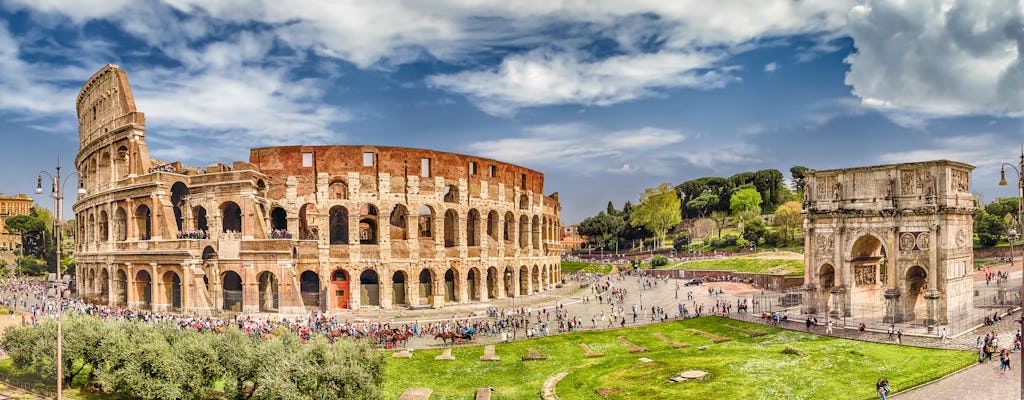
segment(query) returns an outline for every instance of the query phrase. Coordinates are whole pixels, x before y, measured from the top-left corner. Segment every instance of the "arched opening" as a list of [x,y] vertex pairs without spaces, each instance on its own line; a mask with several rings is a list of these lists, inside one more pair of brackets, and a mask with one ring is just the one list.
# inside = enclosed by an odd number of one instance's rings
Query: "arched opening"
[[276,207],[272,209],[270,216],[271,222],[271,229],[278,231],[283,231],[286,235],[288,228],[287,213],[282,207]]
[[545,265],[541,265],[541,279],[542,287],[546,289],[551,282],[550,279],[550,270],[549,266]]
[[392,292],[393,296],[392,303],[396,305],[407,305],[406,292],[405,294],[406,280],[406,275],[404,271],[397,271],[393,274],[392,281]]
[[106,303],[106,298],[110,293],[107,283],[111,281],[111,272],[106,272],[106,268],[104,268],[99,270],[99,279],[96,283],[97,287],[99,291],[99,301]]
[[120,207],[115,210],[114,216],[114,229],[115,237],[117,241],[123,241],[127,240],[127,218],[126,211]]
[[506,297],[512,297],[515,286],[514,285],[514,273],[512,267],[506,267],[502,275],[504,280],[503,283],[504,288]]
[[98,230],[99,228],[99,239],[101,242],[105,242],[109,241],[109,226],[108,215],[106,211],[101,211],[100,213]]
[[163,274],[162,281],[164,291],[164,295],[171,309],[176,310],[180,309],[182,307],[181,286],[181,281],[179,275],[173,271],[168,271]]
[[127,146],[122,145],[117,148],[117,156],[114,161],[115,167],[115,174],[118,179],[122,179],[126,178],[129,174],[129,151]]
[[489,212],[487,222],[487,226],[486,230],[489,237],[496,241],[499,240],[499,235],[500,227],[501,223],[500,218],[497,212],[493,210]]
[[854,242],[851,253],[851,266],[854,278],[853,286],[860,287],[864,287],[877,286],[879,282],[879,275],[880,267],[884,265],[886,253],[884,247],[880,241],[873,236],[867,235],[859,238]]
[[535,265],[533,267],[531,276],[533,281],[533,286],[532,288],[534,293],[538,292],[542,289],[541,280],[540,270],[539,266]]
[[257,192],[257,196],[262,197],[266,197],[266,193],[267,187],[265,181],[261,179],[258,179],[255,183],[255,188]]
[[90,243],[96,240],[95,228],[97,227],[94,215],[90,213],[88,217],[88,223],[83,228],[86,233],[84,239],[84,243]]
[[349,243],[349,221],[348,212],[346,208],[342,206],[333,206],[329,212],[330,234],[330,244],[334,245],[347,244]]
[[136,208],[135,215],[135,222],[139,240],[149,240],[152,235],[151,227],[152,221],[152,215],[149,207],[143,204]]
[[114,284],[115,296],[115,305],[120,306],[126,306],[128,301],[127,280],[127,276],[124,270],[118,269],[115,275],[116,277]]
[[519,208],[522,210],[526,210],[529,208],[529,204],[528,197],[526,194],[521,194],[519,200]]
[[149,272],[145,270],[139,270],[137,273],[135,278],[136,296],[140,304],[140,308],[145,309],[151,308],[152,304],[152,278]]
[[466,229],[467,235],[467,246],[479,246],[480,244],[479,230],[480,218],[479,212],[475,209],[471,209],[468,214],[467,219],[467,225]]
[[376,207],[370,204],[364,204],[360,209],[359,234],[360,244],[378,244],[378,229],[378,212]]
[[379,291],[379,281],[377,272],[373,270],[365,270],[360,274],[361,304],[368,306],[380,306]]
[[319,276],[316,272],[307,270],[300,275],[300,295],[303,301],[303,305],[307,307],[320,307],[321,303],[320,294],[320,280]]
[[534,216],[532,219],[531,232],[530,230],[532,245],[533,249],[540,249],[540,242],[539,238],[540,234],[540,220],[538,216]]
[[454,185],[447,185],[444,190],[443,201],[447,203],[457,203],[459,200],[459,196],[458,187]]
[[824,311],[830,309],[832,296],[831,291],[834,286],[835,288],[835,272],[834,267],[830,264],[825,264],[820,267],[818,275],[819,291],[822,303],[821,307]]
[[317,213],[317,208],[315,204],[305,204],[300,208],[299,215],[299,234],[301,240],[318,240],[318,231],[316,227],[316,222],[315,217]]
[[445,212],[444,221],[444,247],[448,248],[456,246],[457,238],[457,223],[458,217],[455,210],[450,209]]
[[924,268],[917,266],[912,266],[907,272],[905,276],[904,286],[905,296],[904,305],[905,321],[911,321],[917,318],[916,311],[919,307],[925,307],[925,300],[923,294],[927,286],[927,273]]
[[449,268],[445,273],[444,278],[445,294],[444,292],[446,302],[456,302],[456,294],[455,279],[456,273],[453,269]]
[[526,248],[528,243],[529,225],[529,219],[524,215],[520,217],[519,227],[519,244],[520,248]]
[[505,215],[503,227],[503,240],[507,243],[511,243],[513,239],[514,220],[514,216],[511,212],[507,212]]
[[335,306],[339,309],[345,309],[349,308],[350,282],[348,273],[343,270],[339,269],[334,271],[331,276],[332,296]]
[[467,284],[468,296],[467,296],[470,300],[479,301],[480,297],[478,291],[480,275],[479,271],[475,268],[471,268],[468,272],[467,277]]
[[335,179],[330,182],[328,190],[329,198],[336,200],[343,200],[348,198],[348,188],[346,183],[342,180],[338,179]]
[[390,238],[392,241],[399,240],[408,240],[408,231],[407,216],[408,212],[405,206],[401,204],[396,204],[392,209],[389,218],[390,234]]
[[499,277],[498,276],[498,272],[495,267],[491,267],[487,269],[486,284],[486,290],[488,299],[496,298],[498,294],[497,285]]
[[194,229],[204,237],[208,237],[208,229],[209,229],[207,216],[207,212],[205,208],[201,206],[197,206],[193,208],[193,217],[195,221]]
[[184,208],[189,192],[188,186],[181,182],[175,182],[171,188],[171,196],[170,198],[173,209],[175,221],[178,232],[183,231],[183,221],[182,209]]
[[202,256],[201,256],[204,261],[212,259],[217,257],[217,253],[216,252],[213,248],[212,246],[206,246],[203,251]]
[[424,205],[419,208],[418,213],[418,236],[422,239],[433,239],[433,229],[432,225],[433,219],[433,210],[431,207]]
[[418,282],[419,282],[418,291],[421,304],[429,304],[433,295],[434,295],[432,273],[428,269],[424,269],[419,273]]
[[268,271],[264,271],[257,276],[259,291],[259,306],[261,312],[276,312],[279,307],[279,283],[276,275]]
[[519,293],[523,295],[529,295],[529,268],[525,265],[520,267],[519,272]]
[[243,298],[242,281],[240,275],[233,271],[226,271],[222,277],[223,303],[223,309],[237,313],[242,311]]
[[226,233],[238,233],[242,231],[242,215],[240,207],[234,202],[229,201],[222,204],[221,209],[223,221],[222,222],[222,231]]

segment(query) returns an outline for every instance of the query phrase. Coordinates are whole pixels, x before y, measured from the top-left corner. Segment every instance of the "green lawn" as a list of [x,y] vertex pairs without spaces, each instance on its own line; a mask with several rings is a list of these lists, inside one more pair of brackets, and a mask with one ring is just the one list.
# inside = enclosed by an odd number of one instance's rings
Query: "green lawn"
[[[682,399],[874,399],[874,381],[883,376],[889,377],[892,389],[898,391],[938,378],[975,362],[973,352],[926,349],[836,339],[713,317],[698,319],[617,330],[568,334],[498,345],[497,353],[502,359],[497,362],[478,361],[483,352],[480,346],[455,348],[456,361],[434,361],[441,349],[416,350],[412,359],[389,358],[386,370],[385,390],[387,398],[395,398],[407,387],[429,387],[434,390],[432,399],[472,399],[476,387],[495,387],[493,399],[537,399],[544,380],[558,372],[573,370],[557,385],[557,393],[564,400],[602,398],[595,393],[598,388],[620,391],[607,399],[665,398]],[[703,382],[667,383],[670,377],[689,369],[705,370],[710,376]],[[549,360],[524,362],[519,358],[532,347],[548,356]],[[641,354],[631,354],[625,345],[615,339],[621,335],[635,344],[651,350]],[[651,334],[658,332],[676,341],[693,345],[676,350]],[[579,343],[586,343],[596,351],[604,353],[603,357],[585,359]],[[689,330],[694,329],[733,340],[718,344]],[[782,354],[787,345],[806,351],[805,355]],[[638,357],[651,358],[653,363],[640,363]],[[765,332],[764,336],[750,337],[753,331]]]
[[575,273],[579,271],[588,272],[594,272],[606,274],[610,272],[612,268],[612,264],[603,264],[586,262],[572,261],[561,261],[561,267],[562,273],[565,274]]
[[790,260],[763,258],[758,258],[754,256],[739,256],[731,258],[697,261],[672,264],[663,268],[694,270],[724,270],[740,272],[763,273],[781,273],[794,276],[802,276],[804,272],[804,264],[802,260]]

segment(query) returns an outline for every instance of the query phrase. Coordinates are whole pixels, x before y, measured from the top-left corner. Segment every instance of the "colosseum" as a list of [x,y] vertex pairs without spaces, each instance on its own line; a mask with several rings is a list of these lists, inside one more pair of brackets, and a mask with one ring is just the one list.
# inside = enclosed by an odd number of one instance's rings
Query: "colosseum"
[[80,148],[74,163],[86,191],[73,206],[78,224],[76,251],[78,291],[81,297],[105,304],[193,314],[280,312],[297,314],[312,309],[335,310],[368,308],[433,307],[530,295],[550,289],[560,280],[559,205],[557,193],[545,197],[543,173],[485,158],[421,149],[374,146],[282,146],[250,149],[249,161],[194,167],[149,158],[143,113],[137,111],[125,71],[109,64],[88,79],[77,98]]

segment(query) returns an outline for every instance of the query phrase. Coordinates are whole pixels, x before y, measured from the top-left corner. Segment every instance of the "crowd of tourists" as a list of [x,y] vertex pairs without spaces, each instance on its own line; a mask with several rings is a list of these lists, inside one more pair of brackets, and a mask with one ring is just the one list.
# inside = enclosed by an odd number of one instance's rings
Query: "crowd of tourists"
[[209,239],[209,235],[208,230],[185,230],[177,233],[177,239]]

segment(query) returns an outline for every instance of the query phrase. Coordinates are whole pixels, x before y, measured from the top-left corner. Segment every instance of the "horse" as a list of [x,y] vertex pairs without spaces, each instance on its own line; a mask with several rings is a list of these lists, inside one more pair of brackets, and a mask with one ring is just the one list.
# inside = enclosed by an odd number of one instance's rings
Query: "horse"
[[439,338],[443,341],[443,345],[446,345],[449,340],[453,346],[458,338],[458,336],[454,333],[448,332],[446,333],[438,333],[434,335],[434,340]]

